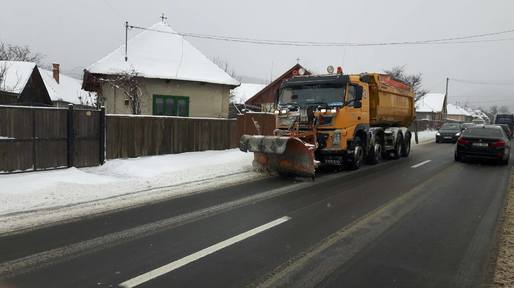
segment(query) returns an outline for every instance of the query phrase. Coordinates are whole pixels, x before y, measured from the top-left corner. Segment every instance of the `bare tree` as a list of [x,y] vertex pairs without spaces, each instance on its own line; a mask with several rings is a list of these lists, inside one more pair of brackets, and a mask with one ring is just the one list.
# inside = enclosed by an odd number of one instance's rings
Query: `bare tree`
[[0,60],[20,61],[33,62],[39,65],[41,64],[41,60],[43,59],[43,55],[39,53],[35,53],[27,46],[21,46],[9,44],[5,42],[0,42]]
[[499,107],[498,112],[501,113],[506,114],[510,112],[509,108],[507,106],[503,105]]
[[230,66],[227,61],[217,57],[215,57],[210,60],[214,63],[219,67],[233,78],[239,81],[242,81],[242,77],[239,76]]
[[392,77],[405,82],[409,84],[412,88],[415,96],[415,103],[424,97],[430,91],[422,88],[422,73],[408,75],[405,71],[405,66],[396,66],[389,70],[384,70],[384,74],[385,73],[392,76]]
[[[97,80],[110,85],[115,88],[120,89],[127,98],[131,107],[132,114],[137,115],[141,115],[142,82],[136,71],[133,68],[131,71],[122,73],[115,76],[111,78],[97,78]],[[97,105],[102,105],[104,98],[99,94],[97,100]]]
[[490,114],[494,115],[493,116],[497,114],[498,114],[498,106],[494,105],[490,106],[489,110]]
[[0,90],[5,90],[5,84],[4,80],[6,75],[7,70],[7,66],[6,63],[2,63],[1,65],[0,63]]
[[[0,61],[20,61],[33,62],[40,65],[43,58],[43,55],[39,53],[33,53],[29,47],[25,46],[21,46],[9,44],[5,42],[0,42]],[[5,81],[4,81],[7,75],[7,70],[9,69],[9,65],[6,63],[2,63],[0,66],[0,90],[11,92],[11,90],[15,90],[19,84],[17,83],[14,85],[9,85],[12,87],[7,87]],[[18,75],[18,77],[18,83],[20,80]]]

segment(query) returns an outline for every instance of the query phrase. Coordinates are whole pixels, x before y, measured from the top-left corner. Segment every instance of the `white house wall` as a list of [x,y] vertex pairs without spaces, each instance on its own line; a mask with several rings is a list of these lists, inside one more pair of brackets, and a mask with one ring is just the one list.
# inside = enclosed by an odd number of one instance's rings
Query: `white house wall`
[[[209,117],[224,118],[228,117],[228,111],[230,87],[225,85],[173,80],[155,79],[143,79],[141,86],[143,94],[141,105],[143,115],[153,115],[153,95],[181,96],[185,96],[189,97],[189,116],[194,117]],[[109,84],[104,84],[102,88],[102,93],[105,98],[105,105],[107,113],[112,114],[131,114],[131,110],[130,105],[125,104],[125,97],[120,89],[115,88]]]

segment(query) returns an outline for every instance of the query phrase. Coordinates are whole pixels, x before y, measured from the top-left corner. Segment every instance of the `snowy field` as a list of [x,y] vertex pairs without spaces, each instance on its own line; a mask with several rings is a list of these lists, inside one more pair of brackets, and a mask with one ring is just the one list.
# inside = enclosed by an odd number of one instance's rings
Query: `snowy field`
[[[230,185],[263,177],[263,175],[253,171],[251,165],[253,153],[243,153],[236,149],[220,151],[208,151],[125,159],[108,160],[103,166],[87,168],[73,168],[40,172],[34,172],[6,175],[0,175],[0,234],[15,229],[27,228],[36,225],[129,207],[173,197],[177,197],[193,193],[200,193],[209,189]],[[421,144],[434,141],[436,131],[423,131],[418,133],[419,143]]]

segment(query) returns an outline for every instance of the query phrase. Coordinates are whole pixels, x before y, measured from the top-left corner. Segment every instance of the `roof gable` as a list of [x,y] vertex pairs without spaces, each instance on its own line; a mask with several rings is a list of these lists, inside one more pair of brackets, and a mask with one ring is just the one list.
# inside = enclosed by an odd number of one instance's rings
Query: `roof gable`
[[87,68],[90,73],[111,75],[118,74],[135,70],[139,76],[147,78],[167,79],[193,81],[227,85],[232,86],[238,86],[240,83],[207,58],[204,54],[197,49],[180,35],[173,30],[167,23],[159,22],[148,29],[140,33],[128,41],[128,62],[124,58],[125,45],[123,45]]
[[457,115],[472,116],[472,114],[462,107],[454,104],[449,103],[448,105],[447,103],[447,114],[450,115]]
[[[311,72],[306,69],[300,64],[296,64],[288,70],[265,87],[255,95],[246,101],[245,104],[251,106],[257,106],[257,102],[261,102],[258,98],[264,98],[271,94],[275,97],[280,86],[284,80],[293,77],[293,71],[298,70],[301,68],[305,69],[305,75],[311,75]],[[265,100],[269,101],[271,99],[259,99],[264,101]],[[273,99],[273,102],[277,100]]]
[[59,77],[59,84],[53,77],[53,72],[48,70],[37,67],[47,88],[50,98],[54,101],[61,101],[74,104],[79,104],[83,105],[94,106],[94,102],[96,101],[96,93],[86,91],[82,89],[82,85],[81,80],[76,79],[68,76],[61,73]]
[[[57,83],[53,77],[53,72],[39,67],[34,62],[12,61],[0,61],[0,70],[5,67],[6,71],[4,79],[0,84],[0,91],[3,91],[21,95],[30,83],[30,79],[34,77],[43,82],[46,91],[51,101],[62,101],[74,104],[82,104],[92,106],[96,96],[92,93],[86,91],[81,88],[82,85],[80,80],[68,76],[60,73],[60,83]],[[46,104],[47,99],[43,99]],[[33,73],[38,74],[33,76]]]
[[0,83],[0,91],[11,92],[9,93],[19,94],[23,91],[35,68],[36,64],[32,62],[14,61],[0,61],[0,71],[5,71],[2,81]]
[[416,102],[416,111],[419,112],[443,112],[445,107],[444,107],[446,96],[445,94],[441,93],[428,93],[422,98]]
[[267,86],[263,84],[245,83],[241,83],[241,85],[237,87],[232,90],[233,99],[232,100],[233,103],[242,104],[262,90],[262,89]]

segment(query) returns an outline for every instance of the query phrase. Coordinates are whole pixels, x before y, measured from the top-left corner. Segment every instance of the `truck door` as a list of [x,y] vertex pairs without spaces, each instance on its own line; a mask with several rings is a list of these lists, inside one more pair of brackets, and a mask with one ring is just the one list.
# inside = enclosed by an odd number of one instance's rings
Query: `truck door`
[[367,119],[364,119],[365,114],[363,108],[368,108],[363,106],[363,92],[364,90],[362,86],[355,84],[349,84],[347,90],[347,96],[346,101],[348,109],[350,115],[349,119],[353,127],[358,124],[363,123],[367,123]]

